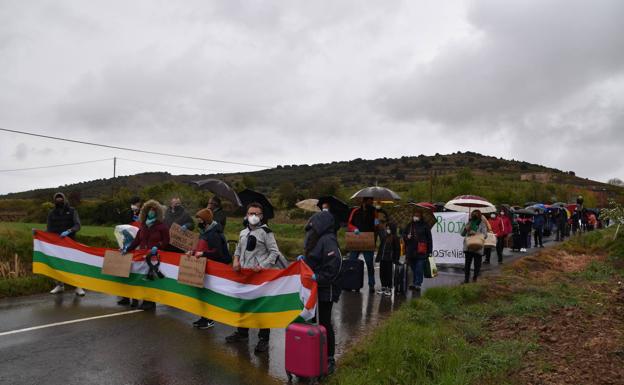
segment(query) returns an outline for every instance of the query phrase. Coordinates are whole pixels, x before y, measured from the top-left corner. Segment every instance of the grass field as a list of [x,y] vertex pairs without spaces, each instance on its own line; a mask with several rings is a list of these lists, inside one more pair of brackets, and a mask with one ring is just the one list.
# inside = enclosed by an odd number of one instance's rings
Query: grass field
[[341,359],[337,373],[329,380],[329,384],[354,385],[377,384],[477,384],[578,383],[589,384],[606,383],[623,375],[621,352],[624,341],[621,318],[624,293],[621,283],[624,279],[624,237],[612,240],[613,231],[596,231],[565,242],[561,247],[526,257],[504,268],[501,275],[484,279],[480,283],[451,287],[433,288],[426,291],[422,298],[409,302],[368,335]]

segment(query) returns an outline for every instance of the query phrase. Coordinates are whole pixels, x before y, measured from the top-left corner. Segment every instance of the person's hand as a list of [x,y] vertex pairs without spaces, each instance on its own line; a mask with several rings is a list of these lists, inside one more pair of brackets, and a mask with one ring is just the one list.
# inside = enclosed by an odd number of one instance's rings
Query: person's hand
[[360,234],[360,230],[356,228],[354,231],[355,235],[359,235]]
[[317,277],[315,273],[313,273],[311,277],[312,280],[315,281],[317,280]]
[[125,255],[127,252],[127,248],[125,247],[123,247],[120,249],[120,253],[123,255]]
[[187,251],[186,250],[185,254],[190,256],[194,254],[193,251],[189,251],[191,250]]
[[256,266],[252,268],[253,271],[257,273],[263,270],[260,266]]
[[240,271],[241,267],[240,262],[238,258],[234,258],[232,266],[233,270],[237,272]]
[[151,249],[151,255],[157,255],[158,253],[158,248],[155,246],[154,245]]
[[376,226],[380,224],[380,223],[379,219],[375,219],[374,221],[374,225],[376,225]]
[[297,256],[296,259],[297,261],[301,261],[305,259],[305,256],[301,255]]
[[407,237],[407,239],[411,239],[412,238],[412,234],[408,234]]
[[60,235],[61,238],[64,238],[71,234],[71,230],[67,230],[63,232]]
[[183,231],[187,231],[188,229],[188,225],[186,224],[182,225],[181,227]]
[[194,255],[197,259],[198,258],[203,256],[203,253],[200,251],[198,251],[194,253]]

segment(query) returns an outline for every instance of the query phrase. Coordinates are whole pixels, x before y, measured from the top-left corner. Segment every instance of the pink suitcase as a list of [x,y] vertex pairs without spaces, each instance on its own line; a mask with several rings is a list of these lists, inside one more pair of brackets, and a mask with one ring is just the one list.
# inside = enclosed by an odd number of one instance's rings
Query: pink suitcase
[[287,327],[285,337],[285,366],[289,381],[292,381],[292,375],[309,378],[319,378],[326,375],[328,371],[327,342],[327,336],[325,327],[320,325],[312,324],[293,323]]

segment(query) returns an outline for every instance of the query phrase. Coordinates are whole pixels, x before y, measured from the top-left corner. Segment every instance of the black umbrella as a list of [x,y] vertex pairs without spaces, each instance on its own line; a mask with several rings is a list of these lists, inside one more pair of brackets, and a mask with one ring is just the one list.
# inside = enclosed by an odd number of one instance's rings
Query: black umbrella
[[334,196],[323,196],[318,198],[318,202],[317,206],[321,209],[323,204],[328,203],[330,211],[334,216],[340,223],[347,223],[348,219],[351,209],[346,203]]
[[202,180],[188,182],[192,185],[196,186],[201,189],[208,190],[216,195],[224,198],[235,204],[237,206],[242,206],[242,203],[239,197],[236,193],[229,185],[222,181],[217,179],[206,179]]
[[400,196],[393,191],[387,188],[375,186],[367,187],[356,192],[350,199],[359,199],[371,198],[377,201],[392,201],[401,200]]
[[524,207],[527,207],[532,206],[538,203],[539,202],[528,201],[530,202],[525,202],[524,205]]
[[265,221],[269,219],[274,218],[274,208],[266,196],[261,193],[248,189],[238,192],[238,197],[239,197],[243,207],[245,207],[251,203],[255,202],[261,204],[263,207],[263,217]]

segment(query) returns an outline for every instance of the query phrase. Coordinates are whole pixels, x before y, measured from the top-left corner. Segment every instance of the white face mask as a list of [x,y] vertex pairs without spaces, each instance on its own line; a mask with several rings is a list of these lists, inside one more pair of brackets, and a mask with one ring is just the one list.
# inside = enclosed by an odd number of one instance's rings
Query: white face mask
[[140,210],[138,209],[140,208],[136,205],[132,205],[130,206],[131,210],[136,211]]
[[420,217],[414,216],[413,219],[414,222],[418,222],[420,221]]
[[255,215],[251,215],[247,217],[249,224],[253,225],[254,226],[260,223],[260,219],[259,216]]
[[504,212],[500,212],[500,215],[503,216],[504,216]]
[[391,234],[391,230],[389,229],[387,229],[386,232],[387,234]]
[[495,218],[496,217],[495,214],[491,214],[491,218]]
[[329,211],[329,208],[323,208],[322,211],[327,212]]

